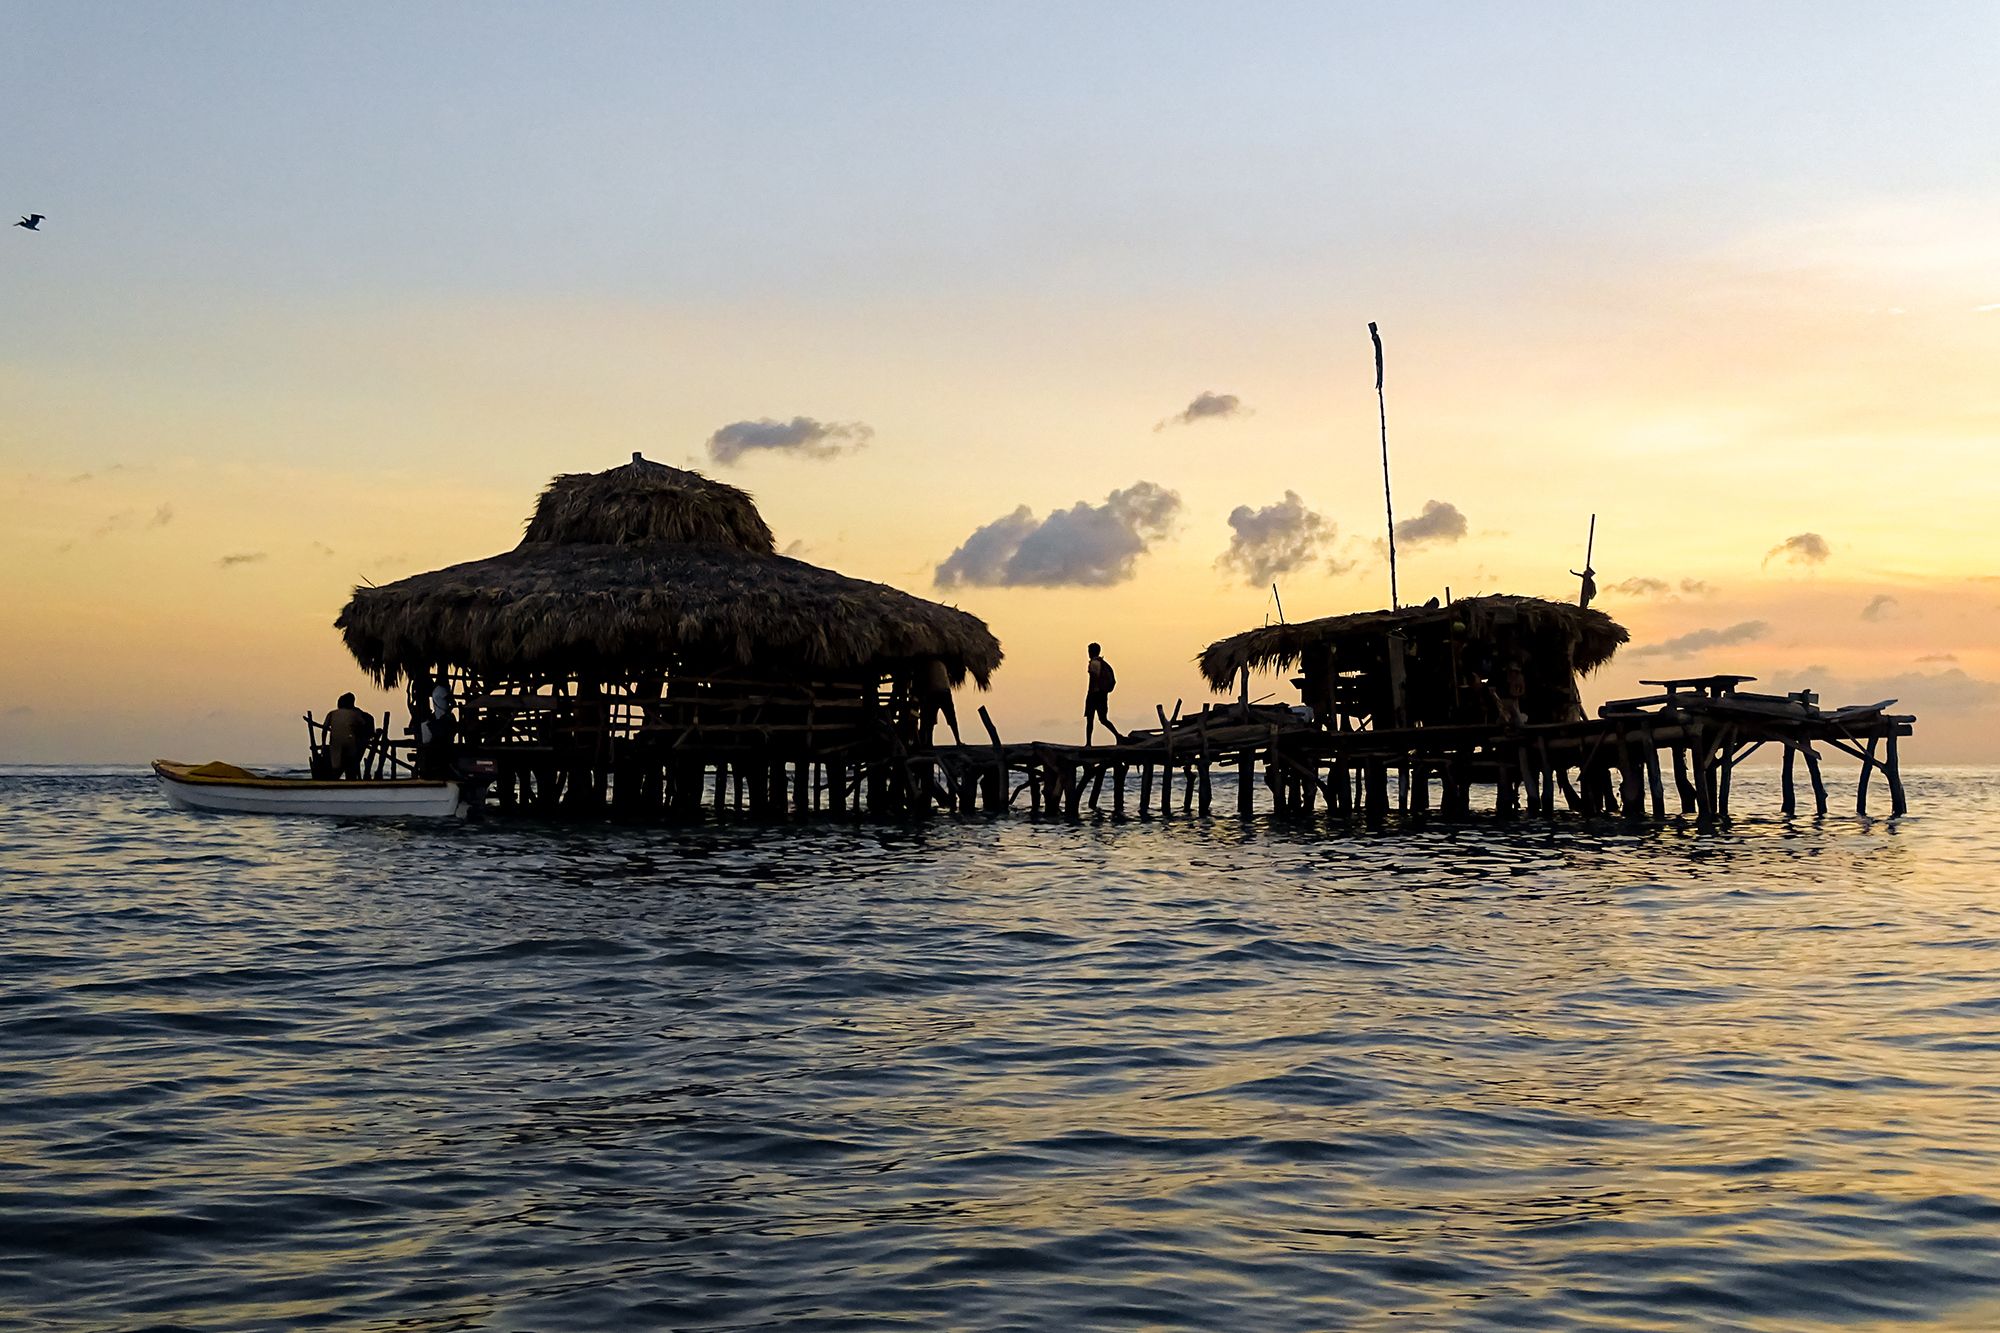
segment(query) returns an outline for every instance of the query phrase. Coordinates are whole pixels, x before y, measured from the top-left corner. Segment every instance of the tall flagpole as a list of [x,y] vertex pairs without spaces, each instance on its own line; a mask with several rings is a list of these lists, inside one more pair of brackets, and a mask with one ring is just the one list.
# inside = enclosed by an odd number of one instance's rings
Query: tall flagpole
[[1391,495],[1388,446],[1386,428],[1386,405],[1384,393],[1384,365],[1383,350],[1377,324],[1371,320],[1368,326],[1374,350],[1377,377],[1378,409],[1380,414],[1385,504],[1388,539],[1388,558],[1391,587],[1392,610],[1399,609],[1397,583],[1393,507]]

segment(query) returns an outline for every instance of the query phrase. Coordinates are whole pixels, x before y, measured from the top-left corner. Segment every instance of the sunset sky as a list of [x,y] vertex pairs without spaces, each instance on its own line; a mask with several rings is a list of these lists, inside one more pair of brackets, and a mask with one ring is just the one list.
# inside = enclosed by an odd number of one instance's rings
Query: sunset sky
[[1292,619],[1386,605],[1380,460],[1368,321],[1384,331],[1397,518],[1424,521],[1400,547],[1403,598],[1498,590],[1571,597],[1593,511],[1602,606],[1632,629],[1633,645],[1589,687],[1596,698],[1635,692],[1638,677],[1736,669],[1843,704],[1896,697],[1921,716],[1912,761],[2000,760],[2000,174],[2000,7],[1839,5],[345,4],[3,4],[0,211],[48,218],[0,237],[0,763],[301,758],[300,714],[366,684],[330,625],[351,588],[509,549],[550,474],[615,466],[636,451],[743,485],[802,558],[963,606],[988,620],[1008,652],[987,703],[1008,737],[1079,738],[1084,642],[1102,640],[1121,677],[1114,718],[1206,698],[1190,660],[1207,641],[1272,616],[1270,566]]

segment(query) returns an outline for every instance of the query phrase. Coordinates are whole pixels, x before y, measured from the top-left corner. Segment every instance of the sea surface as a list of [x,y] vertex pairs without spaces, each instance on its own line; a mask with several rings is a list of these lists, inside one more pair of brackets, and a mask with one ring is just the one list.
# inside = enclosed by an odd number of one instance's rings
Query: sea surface
[[1215,820],[619,831],[494,823],[432,826],[196,816],[169,811],[141,773],[0,770],[0,1327],[11,1329],[1527,1329],[1998,1329],[2000,1308],[2000,770],[1913,772],[1909,818],[1877,819],[1780,820],[1767,775],[1738,781],[1739,821],[1720,833],[1572,822],[1356,832]]

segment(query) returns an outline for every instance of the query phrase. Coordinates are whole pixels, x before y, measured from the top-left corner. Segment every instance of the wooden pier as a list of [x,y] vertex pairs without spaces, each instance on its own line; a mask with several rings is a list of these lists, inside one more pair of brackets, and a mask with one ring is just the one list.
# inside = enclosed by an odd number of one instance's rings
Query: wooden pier
[[1347,818],[1380,824],[1391,814],[1465,818],[1483,804],[1498,817],[1613,816],[1634,820],[1686,818],[1708,825],[1732,817],[1732,774],[1765,745],[1783,749],[1781,814],[1798,812],[1796,769],[1802,760],[1816,816],[1830,811],[1824,751],[1856,760],[1855,812],[1868,815],[1871,780],[1881,772],[1892,816],[1907,812],[1898,741],[1912,734],[1914,717],[1885,711],[1894,701],[1827,711],[1806,693],[1784,696],[1748,695],[1738,689],[1748,677],[1720,676],[1661,682],[1663,695],[1608,703],[1597,718],[1552,724],[1481,725],[1331,732],[1288,723],[1282,709],[1266,709],[1258,721],[1237,703],[1183,717],[1159,714],[1160,727],[1109,747],[1001,742],[988,723],[990,746],[951,747],[912,761],[939,806],[964,814],[1024,808],[1043,817],[1212,815],[1217,772],[1235,774],[1234,812],[1247,818],[1261,805],[1277,816]]

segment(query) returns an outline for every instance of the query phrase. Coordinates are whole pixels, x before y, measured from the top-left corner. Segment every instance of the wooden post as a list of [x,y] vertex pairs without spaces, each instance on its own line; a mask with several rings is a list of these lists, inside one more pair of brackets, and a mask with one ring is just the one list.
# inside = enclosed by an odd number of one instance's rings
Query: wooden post
[[1781,771],[1781,814],[1788,816],[1795,814],[1796,810],[1795,768],[1796,748],[1794,742],[1787,740],[1783,742],[1784,748]]
[[1123,818],[1125,813],[1125,793],[1128,768],[1128,763],[1121,762],[1115,765],[1113,773],[1113,818]]
[[1154,775],[1154,763],[1149,759],[1142,761],[1140,766],[1141,776],[1139,802],[1139,811],[1142,818],[1151,817],[1151,803]]
[[1897,732],[1894,728],[1900,724],[1892,723],[1887,738],[1885,775],[1890,789],[1892,804],[1892,816],[1903,816],[1907,810],[1904,790],[1900,775]]
[[1735,727],[1731,725],[1724,728],[1722,742],[1718,748],[1716,812],[1719,819],[1727,819],[1730,813],[1733,770],[1735,763]]
[[[1684,748],[1689,764],[1689,785],[1692,789],[1699,824],[1704,826],[1714,823],[1713,799],[1708,769],[1709,744],[1704,727],[1697,724],[1686,729],[1691,742]],[[1677,759],[1682,757],[1677,750]]]
[[1868,814],[1867,804],[1869,782],[1876,764],[1875,756],[1878,742],[1878,737],[1869,736],[1865,755],[1857,786],[1857,814],[1863,816]]
[[1166,758],[1161,770],[1161,810],[1163,817],[1170,817],[1172,812],[1172,777],[1175,755],[1173,730],[1163,706],[1156,704],[1156,714],[1161,725]]
[[987,793],[986,807],[989,812],[998,813],[1010,804],[1009,779],[1004,748],[1001,739],[986,707],[982,705],[978,710],[979,718],[993,748],[992,771]]
[[1388,805],[1387,780],[1387,762],[1380,759],[1371,759],[1366,762],[1365,771],[1366,792],[1365,797],[1365,813],[1370,823],[1380,823],[1386,816]]
[[1689,778],[1688,763],[1688,748],[1684,742],[1676,742],[1672,748],[1672,753],[1675,781],[1683,815],[1696,812],[1700,804],[1696,788]]
[[1649,727],[1641,732],[1644,746],[1644,761],[1654,817],[1661,820],[1666,818],[1663,776],[1656,739]]
[[1809,779],[1814,791],[1816,815],[1822,817],[1828,812],[1828,795],[1819,764],[1818,754],[1809,741],[1801,743],[1800,750],[1805,762]]

